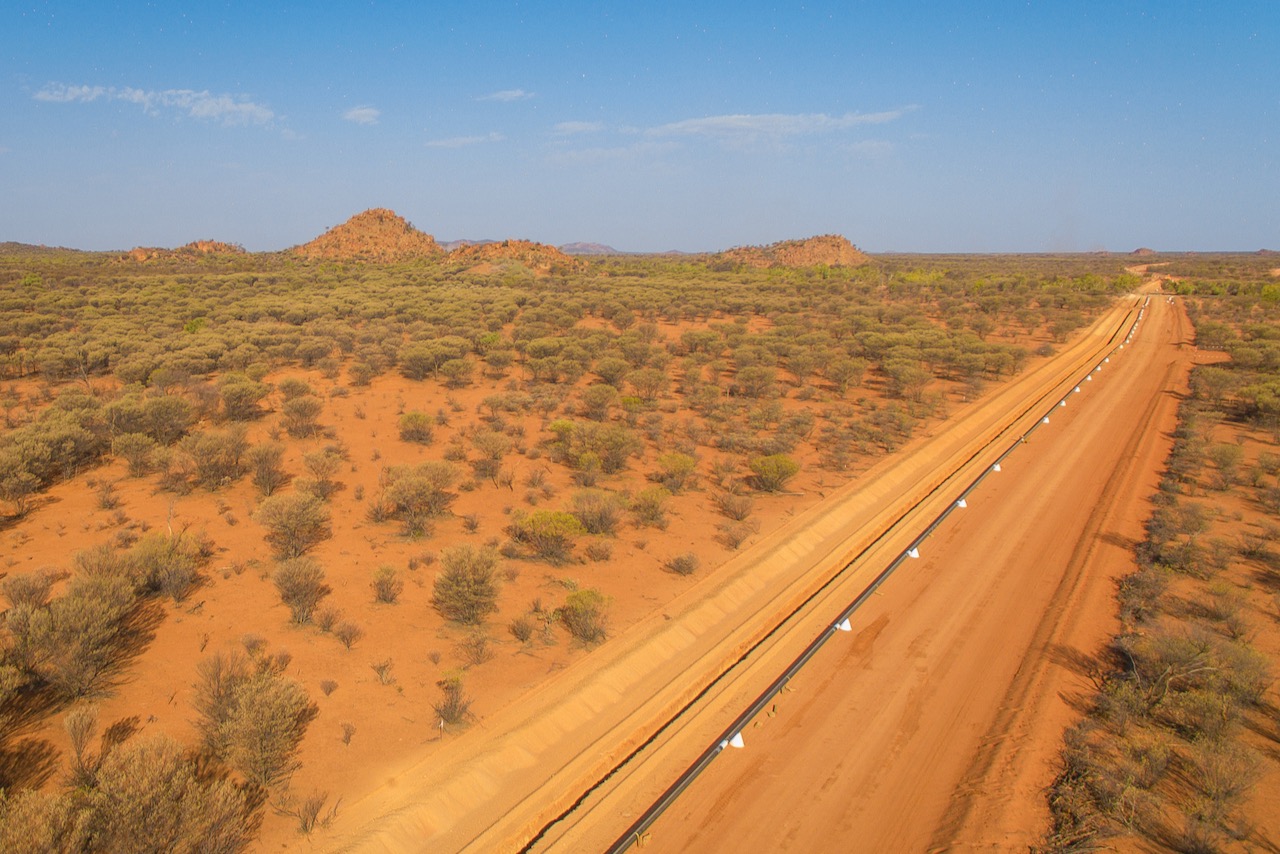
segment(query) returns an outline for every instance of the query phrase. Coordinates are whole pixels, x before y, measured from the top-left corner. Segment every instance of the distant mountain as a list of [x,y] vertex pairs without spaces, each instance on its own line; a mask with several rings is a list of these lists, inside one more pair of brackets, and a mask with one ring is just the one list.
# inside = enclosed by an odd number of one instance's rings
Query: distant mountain
[[393,262],[441,256],[445,253],[432,236],[418,230],[391,210],[374,208],[359,213],[340,225],[332,228],[308,243],[295,247],[289,251],[301,257],[327,260]]
[[51,247],[44,245],[29,244],[11,241],[0,242],[0,254],[50,254],[71,252],[85,253],[88,251],[61,247]]
[[1136,257],[1146,257],[1153,256],[1157,254],[1155,250],[1145,247],[1141,247],[1134,250],[1129,254]]
[[559,249],[566,254],[571,255],[581,255],[585,256],[602,255],[609,255],[622,254],[611,246],[595,243],[575,242],[561,245]]
[[465,238],[439,242],[440,247],[448,252],[467,246],[483,245],[496,242],[498,241],[487,239],[483,239],[477,240]]
[[835,266],[859,266],[871,259],[841,235],[821,235],[804,239],[783,241],[764,246],[750,246],[733,248],[713,257],[713,261],[726,261],[754,267],[804,267],[820,265]]

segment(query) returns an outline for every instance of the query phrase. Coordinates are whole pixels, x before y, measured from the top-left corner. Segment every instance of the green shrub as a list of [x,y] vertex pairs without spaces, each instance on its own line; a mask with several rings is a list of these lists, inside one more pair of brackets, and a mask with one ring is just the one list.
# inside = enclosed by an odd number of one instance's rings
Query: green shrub
[[477,625],[490,613],[497,610],[498,582],[498,553],[492,548],[475,548],[467,543],[442,551],[440,558],[441,570],[435,581],[432,602],[437,611],[447,619],[466,625]]
[[568,560],[576,538],[587,532],[582,523],[574,514],[562,511],[538,510],[514,520],[507,530],[513,541],[529,547],[537,557],[556,563],[561,563]]
[[575,639],[585,644],[598,643],[606,638],[606,611],[608,600],[602,593],[594,589],[587,588],[575,591],[567,597],[564,605],[555,612],[556,617]]
[[771,492],[781,491],[782,487],[799,471],[800,467],[794,460],[782,453],[773,455],[756,457],[749,461],[749,467],[754,475],[755,483],[759,489]]
[[323,570],[317,562],[307,557],[294,557],[282,561],[272,574],[272,580],[278,591],[282,601],[290,609],[292,622],[302,624],[309,622],[314,611],[320,600],[330,592],[330,588],[324,583],[325,576]]

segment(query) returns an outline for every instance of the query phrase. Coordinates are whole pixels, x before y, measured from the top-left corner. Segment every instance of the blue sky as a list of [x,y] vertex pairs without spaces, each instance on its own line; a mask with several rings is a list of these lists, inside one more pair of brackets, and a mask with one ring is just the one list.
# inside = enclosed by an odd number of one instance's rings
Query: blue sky
[[1280,249],[1280,1],[1226,2],[768,2],[513,2],[207,3],[7,2],[0,4],[0,239],[107,250],[217,238],[268,251],[304,242],[366,207],[390,207],[439,239],[520,237],[554,244],[590,240],[634,251],[712,250],[836,231],[871,252]]

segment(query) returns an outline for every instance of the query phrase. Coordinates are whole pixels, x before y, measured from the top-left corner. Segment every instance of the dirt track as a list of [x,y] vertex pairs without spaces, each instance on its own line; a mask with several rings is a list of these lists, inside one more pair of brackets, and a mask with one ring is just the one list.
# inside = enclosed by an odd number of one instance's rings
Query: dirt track
[[[654,745],[671,745],[657,765],[640,763],[617,774],[595,797],[624,798],[598,812],[593,800],[550,830],[542,842],[579,850],[598,848],[621,830],[681,760],[683,748],[706,738],[759,679],[756,674],[720,676],[771,628],[773,615],[790,612],[836,568],[862,552],[869,567],[926,515],[961,478],[985,466],[1071,385],[1081,368],[1112,347],[1116,330],[1128,327],[1121,308],[1072,344],[1060,357],[1024,375],[952,421],[937,435],[881,466],[724,567],[675,602],[593,653],[587,661],[563,673],[381,789],[345,808],[334,838],[344,850],[510,850],[518,848],[622,760],[709,684],[709,711],[665,730]],[[881,745],[864,759],[883,769],[893,755],[922,748],[921,767],[940,777],[939,744],[916,749],[906,732],[947,732],[947,723],[986,732],[981,713],[967,724],[972,682],[995,685],[997,707],[1010,679],[997,677],[999,660],[1015,671],[1025,646],[971,624],[995,594],[984,584],[959,583],[952,556],[945,574],[933,554],[950,553],[950,527],[929,541],[928,554],[892,583],[937,603],[930,619],[911,617],[916,633],[896,628],[906,621],[879,602],[859,615],[861,630],[848,645],[829,644],[831,653],[861,650],[868,670],[894,687],[879,694],[878,713],[822,735],[799,729],[799,739],[824,758],[818,767],[844,766],[868,751],[849,752],[850,732],[859,731],[858,744]],[[1077,423],[1105,423],[1101,412],[1124,412],[1127,403],[1117,394],[1108,408],[1101,391],[1128,381],[1158,387],[1164,377],[1118,365],[1090,384],[1089,417]],[[735,825],[732,814],[712,809],[705,819],[692,819],[697,798],[679,806],[659,828],[675,847],[735,847],[696,833],[684,844],[667,827],[697,820],[707,829]],[[956,782],[970,769],[975,753],[947,743],[945,754],[956,767],[946,786],[914,788],[915,796],[945,810]],[[803,626],[771,638],[756,657],[763,662],[780,659],[808,633]],[[1166,364],[1169,350],[1152,343],[1161,327],[1151,324],[1127,357]],[[862,796],[831,783],[838,796],[825,799],[839,825],[855,817],[848,798]],[[1016,534],[998,545],[977,537],[984,558],[1030,549]],[[957,679],[959,703],[924,703],[940,689],[929,675]],[[708,782],[742,764],[767,762],[764,752],[721,758]],[[1047,556],[1070,550],[1080,535],[1054,533],[1042,548]],[[1122,424],[1095,428],[1106,439],[1130,434],[1138,422],[1121,413]],[[806,671],[808,681],[842,683],[829,663]],[[1056,590],[1052,573],[1024,574],[1032,591]],[[978,665],[961,665],[953,646],[971,647],[980,638]],[[1030,497],[1018,496],[991,504],[1029,512]],[[1072,406],[1053,422],[1067,432],[1083,406]],[[1015,613],[1035,626],[1038,611],[1015,598]],[[794,816],[775,793],[761,802]],[[1034,448],[1018,457],[1020,467],[1043,455]],[[731,782],[728,790],[751,798],[750,788]],[[1162,307],[1150,319],[1165,323],[1172,314]],[[1052,434],[1047,427],[1034,438],[1048,446]],[[869,799],[866,815],[887,815]],[[1012,631],[1002,615],[989,624]],[[910,662],[914,678],[904,679],[903,662]],[[1085,481],[1103,469],[1090,462]],[[875,792],[894,788],[871,779]],[[748,847],[760,849],[758,827]],[[1065,477],[1071,466],[1049,467]],[[984,678],[963,675],[975,666]]]
[[1024,850],[1046,825],[1043,795],[1072,705],[1089,694],[1091,658],[1114,630],[1113,578],[1126,571],[1168,439],[1192,357],[1190,330],[1180,307],[1155,298],[1137,339],[1005,464],[929,542],[923,558],[906,566],[858,616],[852,635],[829,642],[778,703],[776,715],[745,731],[746,749],[726,751],[652,829],[646,851],[813,850],[918,851],[957,850]]

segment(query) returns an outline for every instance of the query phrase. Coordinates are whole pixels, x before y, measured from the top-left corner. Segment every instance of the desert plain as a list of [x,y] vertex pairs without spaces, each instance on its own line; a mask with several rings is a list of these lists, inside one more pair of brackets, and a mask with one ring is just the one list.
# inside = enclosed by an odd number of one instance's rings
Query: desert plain
[[[0,592],[4,593],[0,680],[0,838],[6,850],[374,851],[665,850],[1273,850],[1280,844],[1277,699],[1271,675],[1280,649],[1278,272],[1270,255],[869,256],[835,235],[693,256],[574,255],[520,239],[445,248],[389,211],[373,210],[283,253],[250,253],[217,241],[115,254],[0,245]],[[628,838],[632,826],[817,635],[835,632],[818,652],[664,812]],[[895,559],[902,564],[837,631],[833,619]]]

